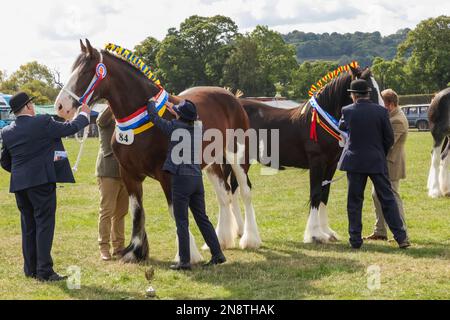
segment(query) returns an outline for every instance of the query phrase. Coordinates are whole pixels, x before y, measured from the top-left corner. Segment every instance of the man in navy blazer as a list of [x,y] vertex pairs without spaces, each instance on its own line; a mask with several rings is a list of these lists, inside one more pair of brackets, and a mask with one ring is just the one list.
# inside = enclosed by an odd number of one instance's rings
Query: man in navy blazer
[[10,99],[11,110],[16,116],[16,121],[1,131],[3,142],[0,161],[3,168],[11,173],[10,184],[10,192],[15,194],[17,205],[21,213],[22,241],[22,248],[24,259],[24,272],[27,277],[35,278],[41,281],[60,281],[66,278],[54,273],[51,253],[55,224],[56,200],[56,183],[71,183],[75,182],[62,142],[61,137],[73,135],[88,125],[90,110],[88,106],[83,105],[80,114],[74,121],[67,123],[60,123],[55,121],[49,116],[36,116],[34,106],[27,94],[20,92]]
[[349,139],[348,146],[344,152],[342,164],[340,169],[347,172],[348,182],[348,202],[347,206],[349,222],[350,243],[353,248],[359,249],[363,242],[361,235],[362,229],[362,212],[364,193],[368,177],[371,179],[381,203],[385,219],[401,249],[410,247],[388,176],[387,162],[386,157],[395,140],[387,109],[369,100],[369,94],[371,90],[365,80],[354,80],[351,85],[350,91],[354,103],[342,109],[341,129],[349,132]]

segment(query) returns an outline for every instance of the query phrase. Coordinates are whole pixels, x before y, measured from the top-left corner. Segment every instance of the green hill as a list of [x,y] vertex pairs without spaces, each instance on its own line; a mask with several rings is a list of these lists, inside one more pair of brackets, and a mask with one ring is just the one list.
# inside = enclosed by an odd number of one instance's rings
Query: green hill
[[374,58],[379,56],[390,60],[396,56],[398,45],[404,41],[410,29],[402,29],[393,34],[388,36],[382,37],[380,32],[365,33],[360,32],[340,34],[335,32],[330,34],[328,33],[319,34],[302,32],[297,30],[282,36],[286,42],[295,46],[298,61],[302,62],[310,60],[327,60],[336,61],[340,64],[345,64],[353,60],[357,60],[362,66],[371,65]]

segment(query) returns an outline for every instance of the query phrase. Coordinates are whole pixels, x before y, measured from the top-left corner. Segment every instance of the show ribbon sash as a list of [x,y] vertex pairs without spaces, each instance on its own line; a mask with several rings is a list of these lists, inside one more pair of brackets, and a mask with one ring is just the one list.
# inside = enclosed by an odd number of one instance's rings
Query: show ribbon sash
[[[150,122],[150,117],[147,110],[147,106],[144,106],[129,116],[120,120],[116,120],[117,126],[120,131],[124,131],[133,130],[135,136],[146,131],[150,129],[154,126],[154,123]],[[155,96],[156,103],[156,108],[160,117],[163,116],[166,110],[166,105],[169,99],[169,94],[165,90],[161,90],[157,96]]]
[[[343,147],[348,139],[348,134],[345,132],[339,129],[339,122],[319,105],[314,95],[309,102],[312,108],[312,117],[310,131],[310,139],[316,142],[318,141],[317,134],[317,125],[320,125],[323,129],[337,140],[338,140],[341,147]],[[321,121],[319,114],[324,120],[325,121]]]

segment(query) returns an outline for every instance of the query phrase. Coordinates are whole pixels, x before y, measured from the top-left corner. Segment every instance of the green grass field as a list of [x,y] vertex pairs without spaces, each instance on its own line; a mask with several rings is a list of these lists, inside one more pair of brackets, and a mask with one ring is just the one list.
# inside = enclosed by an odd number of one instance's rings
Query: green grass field
[[[450,198],[431,200],[427,197],[426,182],[430,160],[431,138],[429,133],[410,132],[407,148],[408,179],[403,182],[401,188],[412,247],[405,251],[398,250],[394,243],[373,242],[365,243],[361,251],[350,250],[347,240],[346,193],[346,178],[332,186],[329,209],[331,226],[341,236],[342,242],[325,245],[304,245],[302,239],[308,213],[309,184],[307,171],[287,170],[273,176],[259,176],[259,166],[252,167],[251,176],[254,187],[254,203],[263,244],[259,250],[249,251],[234,249],[225,251],[229,263],[209,270],[196,268],[190,273],[171,272],[168,267],[175,254],[175,227],[168,214],[166,202],[158,184],[151,179],[145,182],[145,207],[147,214],[146,227],[150,243],[150,265],[154,266],[156,273],[152,284],[157,291],[157,299],[450,299]],[[99,197],[94,170],[98,143],[94,138],[87,142],[76,185],[66,185],[58,190],[57,223],[53,251],[56,272],[66,274],[69,266],[79,266],[81,270],[81,290],[69,290],[65,283],[43,284],[23,278],[22,269],[20,215],[15,204],[14,196],[8,193],[9,176],[6,172],[0,171],[0,299],[145,299],[145,291],[149,284],[143,275],[149,265],[127,265],[116,261],[107,263],[100,261],[97,245],[97,221]],[[373,207],[368,187],[363,215],[365,235],[371,233],[374,220]],[[217,220],[218,205],[209,183],[205,180],[208,212],[214,224]],[[376,290],[368,290],[368,268],[374,265],[381,269],[381,287]],[[73,164],[79,147],[74,140],[65,140]],[[191,223],[199,247],[203,244],[196,225]],[[130,234],[131,217],[127,216],[127,239]],[[204,253],[206,259],[210,254]]]

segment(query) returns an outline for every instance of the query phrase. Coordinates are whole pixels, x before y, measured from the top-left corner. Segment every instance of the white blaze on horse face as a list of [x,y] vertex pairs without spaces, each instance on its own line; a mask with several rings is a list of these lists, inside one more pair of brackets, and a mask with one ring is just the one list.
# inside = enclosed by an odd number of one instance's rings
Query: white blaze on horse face
[[66,120],[72,119],[75,114],[76,110],[74,107],[74,98],[66,91],[74,92],[76,84],[78,81],[80,71],[80,67],[77,67],[72,73],[67,83],[60,92],[55,102],[55,109],[58,116]]
[[381,90],[380,92],[379,86],[374,77],[372,75],[371,80],[374,87],[377,91],[378,97],[378,104],[384,107],[385,107],[385,105],[381,95]]

